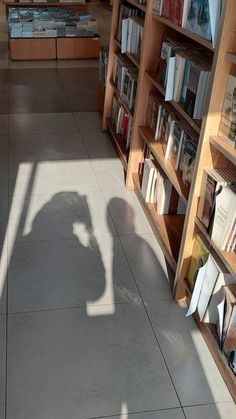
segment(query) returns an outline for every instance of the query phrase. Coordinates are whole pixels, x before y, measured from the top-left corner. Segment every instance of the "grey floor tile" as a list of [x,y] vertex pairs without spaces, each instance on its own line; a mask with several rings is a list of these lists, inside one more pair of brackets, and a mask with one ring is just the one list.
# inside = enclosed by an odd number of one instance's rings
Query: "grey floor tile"
[[[23,114],[44,113],[42,114],[49,113],[61,113],[70,112],[71,110],[69,103],[65,96],[57,97],[57,95],[53,93],[49,95],[42,97],[41,93],[36,93],[31,96],[27,97],[18,96],[14,97],[9,100],[9,114]],[[38,97],[41,99],[34,99]]]
[[103,158],[105,159],[95,159],[91,160],[92,165],[97,177],[102,190],[125,190],[125,173],[122,165],[118,158],[113,158],[109,159]]
[[25,197],[24,195],[17,195],[12,198],[9,225],[9,242],[16,240],[17,242],[30,241],[36,241],[62,239],[70,239],[76,235],[80,238],[87,237],[111,236],[116,235],[116,230],[107,209],[106,203],[101,191],[86,192],[82,194],[71,192],[64,192],[53,194],[33,195]]
[[87,158],[87,153],[79,133],[55,133],[51,134],[28,134],[20,135],[14,134],[9,137],[10,150],[9,155],[10,160],[26,161],[31,160],[37,161],[42,160],[63,160],[72,159],[74,160]]
[[85,94],[78,92],[78,94],[77,95],[73,94],[73,89],[71,93],[72,94],[67,93],[67,100],[69,104],[71,112],[97,112],[99,108],[98,107],[98,99],[96,90],[92,90],[88,92]]
[[186,307],[177,305],[174,301],[159,301],[157,302],[147,303],[147,308],[160,345],[161,347],[181,402],[183,406],[196,405],[232,401],[232,399],[200,332],[192,318],[186,318]]
[[121,241],[132,271],[136,280],[143,299],[144,301],[159,300],[172,299],[171,291],[170,290],[169,277],[171,274],[162,251],[154,235],[134,235],[132,236],[121,236]]
[[0,417],[3,418],[5,417],[5,387],[6,367],[6,317],[1,315],[0,318]]
[[44,134],[53,133],[78,133],[77,128],[74,119],[70,113],[50,113],[52,114],[44,113],[46,114],[41,113],[41,114],[13,114],[9,116],[9,130],[10,134],[39,134],[46,133]]
[[3,162],[7,162],[8,160],[8,136],[6,135],[0,135],[0,161]]
[[113,158],[113,160],[117,160],[117,154],[111,142],[111,140],[107,134],[99,131],[100,132],[81,132],[83,139],[85,145],[90,158],[94,160],[96,159],[97,161],[101,163],[105,160],[111,161]]
[[0,162],[0,192],[1,204],[7,205],[8,197],[8,184],[9,174],[8,170],[9,170],[8,162]]
[[7,265],[8,261],[7,254],[7,247],[2,241],[0,244],[0,315],[5,314],[6,314],[7,310]]
[[140,297],[118,238],[92,238],[85,244],[85,236],[82,240],[76,239],[58,241],[25,243],[17,244],[14,247],[8,274],[9,291],[8,308],[9,312],[17,312],[57,308],[76,307],[90,305],[112,304],[118,302],[140,301]]
[[[126,413],[122,414],[118,416],[115,416],[103,418],[98,418],[101,419],[185,419],[182,409],[170,409],[168,410],[164,410],[151,412],[137,413],[127,415]],[[125,404],[124,402],[124,406],[121,411],[122,412],[123,411],[124,412],[126,408]]]
[[104,316],[102,307],[97,307],[96,316],[87,316],[85,309],[72,309],[57,311],[13,315],[9,315],[8,332],[8,419],[52,418],[63,419],[67,417],[79,419],[99,416],[120,415],[122,403],[126,403],[128,412],[175,408],[179,406],[177,398],[142,305],[137,303],[117,305],[115,312],[112,316]]
[[76,121],[78,125],[79,129],[81,133],[89,132],[93,132],[97,134],[101,131],[101,123],[102,123],[100,114],[97,112],[75,112],[74,115]]
[[3,135],[8,135],[8,115],[0,115],[0,125],[1,129],[0,134]]
[[100,190],[99,185],[89,161],[77,159],[79,160],[74,160],[32,162],[26,162],[22,163],[12,162],[10,164],[10,180],[9,193],[12,194],[48,194],[66,192],[72,192],[83,193],[87,191],[96,191]]
[[209,405],[200,406],[196,406],[185,408],[184,411],[187,419],[197,419],[201,418],[208,419],[232,419],[236,418],[236,406],[233,402],[229,402],[227,403],[221,403]]
[[119,235],[151,234],[153,234],[149,223],[144,213],[134,192],[125,190],[123,191],[103,191],[104,196],[106,200],[109,210],[116,228]]

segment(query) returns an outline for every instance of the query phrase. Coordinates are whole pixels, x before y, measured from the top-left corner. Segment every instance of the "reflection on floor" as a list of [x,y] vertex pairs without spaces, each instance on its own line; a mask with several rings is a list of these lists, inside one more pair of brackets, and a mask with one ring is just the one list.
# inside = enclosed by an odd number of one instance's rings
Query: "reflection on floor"
[[5,68],[0,71],[0,239],[2,250],[0,264],[0,419],[87,419],[91,418],[140,419],[228,419],[236,416],[235,407],[204,342],[192,319],[185,319],[186,308],[173,302],[168,285],[169,272],[166,262],[134,193],[125,191],[123,170],[107,135],[101,132],[96,100],[96,70],[88,64],[88,68],[54,69]]

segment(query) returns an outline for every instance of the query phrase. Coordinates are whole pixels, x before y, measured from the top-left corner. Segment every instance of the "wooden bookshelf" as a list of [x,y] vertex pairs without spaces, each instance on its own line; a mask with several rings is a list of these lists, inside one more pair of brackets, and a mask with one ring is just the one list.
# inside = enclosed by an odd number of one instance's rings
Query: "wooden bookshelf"
[[[127,52],[123,53],[128,57],[131,62],[139,69],[139,62],[135,56]],[[114,41],[116,45],[117,45],[120,50],[121,48],[121,44],[116,38]]]
[[[188,289],[185,282],[189,268],[195,235],[198,230],[202,232],[210,249],[215,252],[236,280],[236,260],[235,253],[222,252],[214,246],[210,238],[197,218],[197,210],[201,189],[202,176],[205,166],[214,168],[231,166],[236,164],[236,150],[218,136],[219,126],[229,72],[235,73],[236,58],[236,40],[235,36],[236,26],[235,0],[225,0],[225,6],[222,15],[216,48],[210,42],[192,33],[153,13],[153,0],[148,0],[147,5],[141,5],[134,1],[125,2],[145,12],[144,23],[144,30],[140,62],[135,62],[133,57],[125,54],[138,69],[138,82],[135,108],[133,114],[133,129],[130,150],[127,160],[126,187],[135,191],[166,258],[175,275],[173,291],[176,300],[189,300],[191,294]],[[212,68],[208,99],[203,120],[195,120],[188,115],[181,104],[174,101],[168,102],[174,113],[191,126],[199,138],[197,154],[191,187],[186,187],[179,173],[175,171],[170,162],[165,159],[161,145],[155,141],[154,134],[146,125],[146,114],[149,92],[154,89],[165,99],[165,90],[158,80],[158,69],[163,36],[167,34],[178,37],[192,43],[194,49],[201,46],[203,55],[212,56]],[[187,205],[186,216],[176,215],[158,216],[155,205],[146,203],[141,192],[141,181],[139,175],[139,169],[145,143],[147,144],[157,164],[165,173],[182,199]],[[214,326],[202,324],[196,317],[197,323],[228,386],[233,398],[236,402],[236,392],[235,377],[228,365],[226,360],[219,348]],[[117,39],[117,33],[120,5],[125,0],[119,0],[113,3],[113,10],[110,43],[110,51],[108,67],[108,80],[112,80],[113,61],[121,46]],[[109,129],[109,119],[111,115],[113,97],[120,94],[112,83],[108,83],[105,98],[103,125],[104,130]]]
[[127,171],[127,167],[128,155],[128,150],[126,150],[126,145],[124,141],[121,136],[122,135],[118,135],[115,133],[115,129],[112,123],[111,119],[108,118],[107,121],[107,125],[109,133],[110,133],[113,144],[118,154],[123,165],[125,171]]

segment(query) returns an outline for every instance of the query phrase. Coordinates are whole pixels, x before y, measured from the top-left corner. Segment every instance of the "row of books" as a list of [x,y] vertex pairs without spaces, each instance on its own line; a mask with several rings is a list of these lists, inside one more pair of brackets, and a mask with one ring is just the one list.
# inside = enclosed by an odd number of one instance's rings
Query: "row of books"
[[154,139],[161,144],[165,158],[171,162],[174,169],[179,172],[179,174],[185,184],[189,186],[191,185],[195,163],[198,144],[198,137],[194,130],[186,123],[177,117],[169,105],[165,103],[155,91],[151,91],[149,95],[146,118],[146,126],[150,127],[153,132]]
[[109,47],[105,46],[103,48],[102,46],[99,56],[99,80],[103,89],[104,91],[106,86],[107,80],[107,71],[108,67],[109,51]]
[[213,46],[215,47],[218,32],[223,4],[223,0],[154,0],[153,11],[178,25],[190,31],[207,40],[212,41]]
[[165,37],[163,40],[161,50],[161,55],[158,74],[159,81],[165,89],[165,100],[167,101],[174,100],[183,104],[184,109],[186,113],[195,119],[202,119],[203,115],[204,115],[205,105],[208,95],[208,89],[211,73],[211,60],[210,56],[204,55],[201,49],[193,50],[193,47],[189,43],[181,42],[169,37]]
[[229,143],[232,147],[236,148],[236,75],[230,74],[228,78],[227,86],[225,96],[220,124],[219,129],[219,137],[220,137]]
[[137,17],[139,22],[141,18],[144,21],[145,13],[137,8],[129,6],[125,4],[121,4],[120,6],[119,13],[118,25],[117,34],[117,40],[120,42],[122,42],[122,35],[123,24],[123,20],[128,20],[128,18],[132,18],[134,21]]
[[113,77],[113,81],[119,92],[119,94],[123,101],[127,104],[128,108],[132,111],[134,109],[137,89],[138,71],[136,67],[124,56],[121,54],[117,54],[114,60]]
[[205,227],[213,242],[220,250],[228,252],[236,252],[236,169],[234,165],[232,168],[205,168],[203,176],[197,216]]
[[124,107],[120,104],[115,96],[113,97],[112,110],[112,124],[114,128],[116,135],[120,136],[120,139],[118,136],[119,142],[120,140],[121,145],[125,144],[125,148],[127,151],[130,147],[130,145],[132,134],[132,126],[133,118],[125,111]]
[[121,52],[123,53],[127,52],[133,55],[139,60],[141,55],[141,47],[143,36],[144,29],[143,24],[143,19],[141,18],[129,18],[125,19],[122,19],[122,33],[121,48]]
[[170,181],[161,168],[157,167],[154,159],[150,151],[146,145],[144,153],[145,157],[141,169],[142,174],[142,178],[141,191],[145,201],[149,203],[155,204],[157,210],[157,214],[161,215],[170,214],[186,214],[186,205],[181,199],[179,195]]
[[193,291],[189,309],[187,315],[191,315],[197,310],[201,321],[211,324],[215,324],[218,336],[219,347],[222,350],[235,374],[236,372],[236,285],[235,280],[227,270],[217,256],[210,253],[208,248],[201,234],[196,234],[191,258],[187,281],[189,286]]
[[94,37],[97,33],[97,22],[88,14],[83,12],[73,11],[71,9],[49,8],[46,9],[42,8],[23,8],[25,9],[10,8],[8,18],[9,33],[11,38],[27,38],[50,37]]

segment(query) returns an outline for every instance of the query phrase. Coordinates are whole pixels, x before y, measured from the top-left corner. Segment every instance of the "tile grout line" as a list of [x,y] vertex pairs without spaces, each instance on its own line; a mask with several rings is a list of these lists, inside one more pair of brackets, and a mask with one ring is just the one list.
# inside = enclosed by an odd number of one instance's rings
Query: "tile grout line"
[[[165,411],[170,412],[168,411],[182,410],[181,407],[171,407],[173,408],[168,408],[149,410],[139,411],[131,412],[127,412],[129,413],[127,414],[132,416],[138,414],[148,413],[165,412]],[[89,417],[86,419],[107,419],[119,416],[119,418],[125,417],[124,418],[124,419],[128,418],[126,413],[122,414],[121,413],[117,413],[117,414],[98,416]]]

